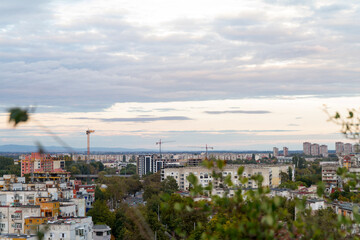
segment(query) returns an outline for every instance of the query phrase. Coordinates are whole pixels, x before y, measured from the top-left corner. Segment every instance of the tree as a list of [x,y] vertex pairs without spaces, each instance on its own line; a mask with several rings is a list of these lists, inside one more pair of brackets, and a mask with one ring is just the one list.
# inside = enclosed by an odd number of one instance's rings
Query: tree
[[280,175],[281,183],[284,183],[289,181],[290,179],[288,174],[283,172],[281,172]]
[[94,224],[105,224],[111,227],[111,229],[114,225],[115,219],[115,215],[109,209],[105,201],[103,200],[96,200],[94,204],[93,203],[93,208],[92,208],[88,211],[87,215],[92,217]]
[[134,194],[132,195],[136,196],[134,195],[142,189],[142,185],[141,182],[137,179],[132,178],[128,178],[127,180],[126,178],[127,192],[129,194]]
[[161,190],[166,193],[171,194],[177,191],[178,191],[178,186],[177,182],[173,177],[169,176],[165,179],[165,180],[161,182],[162,186],[162,188]]
[[288,175],[291,182],[293,179],[293,173],[292,168],[289,167],[288,170]]
[[1,176],[5,174],[13,174],[18,176],[21,174],[20,165],[20,164],[15,165],[14,163],[14,159],[9,157],[0,156],[0,174]]
[[293,165],[294,163],[296,167],[301,169],[306,168],[306,160],[298,155],[295,155],[293,158]]

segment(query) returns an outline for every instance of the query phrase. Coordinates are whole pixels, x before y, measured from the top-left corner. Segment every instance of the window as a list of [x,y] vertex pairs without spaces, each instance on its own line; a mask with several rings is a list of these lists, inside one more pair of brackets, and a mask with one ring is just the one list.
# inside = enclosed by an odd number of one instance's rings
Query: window
[[16,213],[10,216],[12,217],[10,218],[15,219],[21,219],[21,213]]
[[20,223],[13,223],[11,226],[16,229],[21,229],[22,228],[22,224]]
[[103,232],[96,232],[96,236],[103,236]]
[[80,229],[76,229],[76,235],[80,236],[84,236],[84,229],[82,228],[78,228]]

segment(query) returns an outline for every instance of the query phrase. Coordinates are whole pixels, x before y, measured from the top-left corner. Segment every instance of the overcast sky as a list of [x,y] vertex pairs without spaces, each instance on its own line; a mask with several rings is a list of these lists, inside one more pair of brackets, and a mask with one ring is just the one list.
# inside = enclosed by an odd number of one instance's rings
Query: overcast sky
[[178,150],[208,144],[219,150],[271,150],[273,146],[287,146],[291,149],[302,149],[302,140],[328,144],[330,149],[334,149],[334,142],[340,140],[346,141],[339,133],[339,127],[326,121],[327,117],[323,110],[324,103],[334,111],[359,106],[360,34],[359,5],[356,1],[306,0],[251,0],[247,1],[239,0],[191,0],[173,1],[165,0],[99,1],[86,0],[80,1],[18,0],[1,2],[0,10],[0,144],[32,144],[39,140],[45,145],[57,145],[32,121],[13,130],[7,123],[7,109],[14,106],[35,107],[35,113],[31,117],[52,129],[70,145],[77,147],[86,147],[85,129],[89,128],[97,130],[92,136],[92,146],[139,148],[156,148],[155,143],[160,138],[173,142],[166,145],[169,150]]

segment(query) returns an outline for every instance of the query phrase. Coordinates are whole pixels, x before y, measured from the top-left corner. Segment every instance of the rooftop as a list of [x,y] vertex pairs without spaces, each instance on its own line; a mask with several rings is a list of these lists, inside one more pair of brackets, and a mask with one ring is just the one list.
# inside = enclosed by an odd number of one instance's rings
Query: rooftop
[[111,230],[111,228],[109,226],[105,225],[94,225],[93,228],[93,230]]

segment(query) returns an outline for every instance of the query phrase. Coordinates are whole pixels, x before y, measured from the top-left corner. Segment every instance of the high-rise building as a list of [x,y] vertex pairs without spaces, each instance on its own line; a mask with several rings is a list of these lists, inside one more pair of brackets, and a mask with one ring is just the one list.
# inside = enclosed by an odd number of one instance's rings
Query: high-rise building
[[321,145],[320,148],[320,155],[324,157],[328,157],[328,146],[326,145]]
[[273,153],[274,157],[277,157],[279,154],[279,149],[276,147],[273,148]]
[[344,151],[344,143],[342,142],[336,142],[335,144],[336,146],[335,150],[336,148],[336,153],[339,154],[343,153]]
[[286,156],[284,157],[288,156],[288,148],[287,147],[283,147],[283,156]]
[[320,154],[319,148],[319,144],[313,143],[315,144],[311,144],[311,155],[314,156],[319,156]]
[[358,153],[360,152],[360,144],[357,143],[353,145],[353,151],[351,152]]
[[353,149],[352,150],[353,147],[351,143],[347,143],[345,144],[344,145],[344,154],[350,154],[351,153]]
[[304,142],[303,145],[303,151],[304,155],[306,155],[310,156],[311,154],[311,143],[309,142]]
[[163,168],[163,161],[160,160],[157,155],[153,154],[154,155],[141,155],[138,157],[137,164],[137,174],[141,177],[149,173],[155,173],[159,171]]

